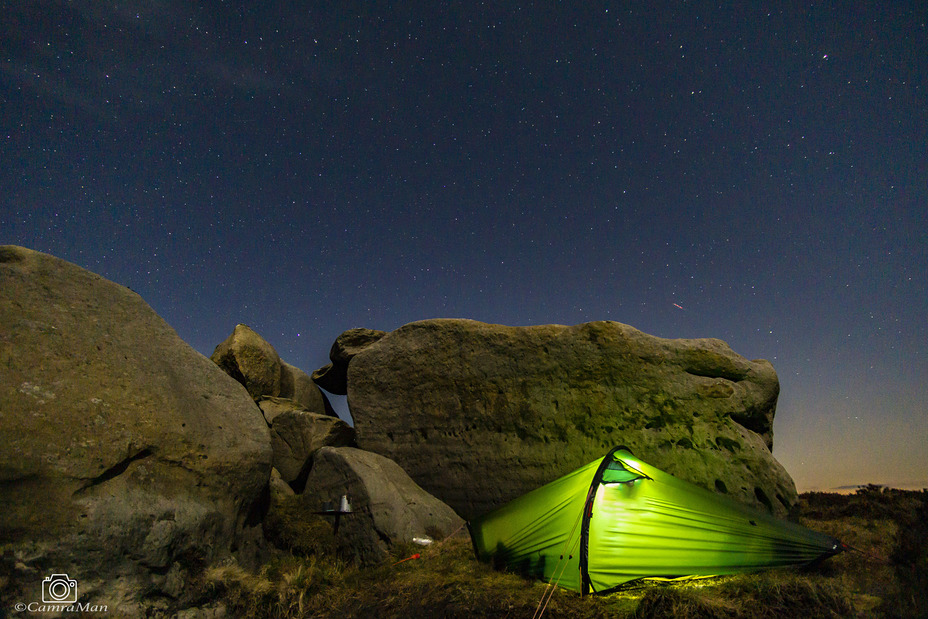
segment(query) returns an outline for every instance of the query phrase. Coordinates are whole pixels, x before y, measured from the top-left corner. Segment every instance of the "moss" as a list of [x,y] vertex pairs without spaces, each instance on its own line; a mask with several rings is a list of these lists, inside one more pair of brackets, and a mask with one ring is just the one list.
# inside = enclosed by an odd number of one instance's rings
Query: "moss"
[[645,429],[659,429],[663,428],[667,425],[667,421],[662,417],[654,417],[649,420],[645,425]]
[[720,448],[728,450],[730,452],[734,453],[735,451],[739,451],[743,449],[743,445],[739,441],[732,439],[727,438],[723,436],[718,436],[715,440],[716,445]]

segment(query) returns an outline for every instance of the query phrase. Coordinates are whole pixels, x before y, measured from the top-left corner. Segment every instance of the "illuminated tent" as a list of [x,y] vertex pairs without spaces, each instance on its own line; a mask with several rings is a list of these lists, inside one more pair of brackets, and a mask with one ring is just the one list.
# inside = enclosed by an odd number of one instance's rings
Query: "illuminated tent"
[[525,495],[468,524],[478,558],[582,593],[607,591],[628,582],[644,578],[688,578],[753,571],[766,568],[804,565],[833,555],[845,548],[838,540],[733,501],[676,478],[637,459],[625,448],[614,448],[606,456]]

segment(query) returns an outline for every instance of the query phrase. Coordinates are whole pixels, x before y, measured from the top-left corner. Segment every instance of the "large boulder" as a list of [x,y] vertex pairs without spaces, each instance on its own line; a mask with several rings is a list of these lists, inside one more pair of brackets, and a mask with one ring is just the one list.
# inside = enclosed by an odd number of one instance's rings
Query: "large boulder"
[[303,505],[308,513],[318,513],[328,506],[337,507],[343,494],[350,497],[351,513],[340,517],[337,541],[340,552],[362,563],[375,564],[387,558],[390,548],[398,544],[429,543],[451,535],[463,526],[464,522],[452,509],[422,489],[394,462],[382,456],[350,447],[323,447],[315,453],[312,466],[302,498]]
[[613,446],[623,444],[655,466],[698,485],[783,516],[792,509],[798,499],[793,481],[771,454],[773,417],[779,389],[777,375],[768,361],[750,361],[734,353],[724,342],[714,339],[661,339],[616,322],[594,322],[572,326],[507,327],[466,320],[440,319],[412,323],[391,332],[357,353],[348,367],[348,401],[360,447],[394,459],[419,485],[467,518],[475,517],[604,455]]
[[346,331],[337,337],[330,350],[330,363],[313,372],[312,380],[326,391],[338,395],[347,395],[347,372],[349,363],[355,355],[384,336],[386,332],[362,328],[354,328]]
[[300,369],[282,360],[272,345],[247,325],[238,324],[228,338],[216,347],[210,358],[228,374],[243,385],[256,402],[263,397],[279,397],[292,400],[309,410],[321,414],[337,416],[327,399],[310,377]]
[[280,397],[290,399],[309,410],[315,413],[336,417],[337,415],[329,401],[309,375],[302,370],[282,360],[281,365],[281,382]]
[[243,324],[238,324],[228,338],[216,347],[210,358],[221,368],[245,387],[250,395],[256,400],[264,395],[279,396],[281,384],[281,360],[275,349],[251,328]]
[[349,446],[354,444],[354,429],[339,418],[311,412],[292,400],[264,397],[258,403],[271,430],[271,442],[273,450],[273,466],[278,472],[280,478],[301,492],[309,469],[311,455],[318,449],[325,446]]
[[244,388],[184,342],[136,293],[58,258],[19,247],[0,246],[0,467],[0,547],[10,560],[0,563],[0,607],[9,608],[13,602],[41,600],[43,578],[61,572],[76,580],[80,601],[103,604],[128,616],[141,613],[150,600],[170,601],[184,594],[183,585],[196,569],[234,552],[249,553],[261,539],[259,526],[271,464],[270,432],[259,410]]

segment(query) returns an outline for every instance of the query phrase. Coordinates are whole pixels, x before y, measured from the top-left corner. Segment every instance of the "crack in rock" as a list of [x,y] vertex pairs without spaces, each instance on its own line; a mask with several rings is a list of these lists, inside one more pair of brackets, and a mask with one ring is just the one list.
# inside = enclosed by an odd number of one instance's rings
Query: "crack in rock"
[[126,471],[131,463],[151,456],[155,453],[149,448],[144,448],[133,455],[129,456],[112,466],[96,477],[91,479],[74,493],[78,494],[92,487],[106,482],[120,475]]

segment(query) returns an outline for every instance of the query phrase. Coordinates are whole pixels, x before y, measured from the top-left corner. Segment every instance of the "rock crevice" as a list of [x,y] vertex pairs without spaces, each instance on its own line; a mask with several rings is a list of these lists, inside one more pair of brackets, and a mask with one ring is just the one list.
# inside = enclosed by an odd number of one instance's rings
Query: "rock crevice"
[[117,477],[125,472],[133,462],[150,457],[154,454],[154,450],[150,448],[144,448],[120,461],[109,468],[99,475],[89,480],[75,492],[75,496],[94,486],[99,485]]

